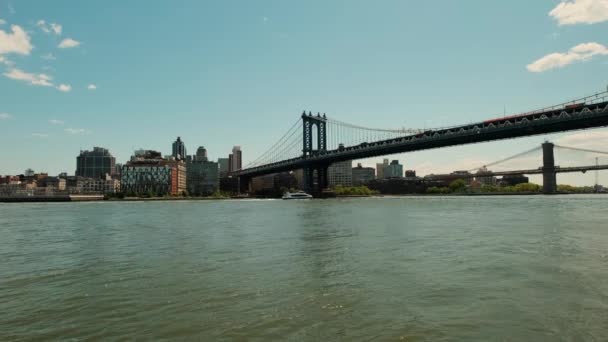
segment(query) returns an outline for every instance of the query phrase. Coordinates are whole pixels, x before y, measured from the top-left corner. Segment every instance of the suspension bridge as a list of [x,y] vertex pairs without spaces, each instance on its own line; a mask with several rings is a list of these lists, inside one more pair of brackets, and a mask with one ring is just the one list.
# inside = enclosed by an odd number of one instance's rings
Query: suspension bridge
[[[597,189],[599,184],[597,171],[604,170],[608,170],[608,152],[589,149],[563,146],[557,145],[550,142],[545,142],[540,146],[494,162],[475,168],[454,174],[443,174],[431,175],[424,178],[428,180],[438,180],[458,178],[464,179],[471,178],[483,178],[501,176],[538,175],[543,174],[543,193],[555,193],[557,189],[556,173],[585,173],[589,171],[596,171],[595,176],[595,185]],[[554,151],[557,149],[570,151],[592,155],[596,163],[586,165],[568,166],[562,167],[556,164],[556,160]],[[542,159],[543,165],[537,168],[532,168],[513,170],[507,170],[493,171],[488,168],[493,167],[520,159],[538,152],[542,152]],[[597,156],[603,157],[601,165]]]
[[[241,192],[248,192],[252,178],[268,174],[303,169],[305,190],[318,194],[327,187],[327,169],[332,163],[399,153],[529,136],[543,134],[608,126],[608,91],[602,91],[589,96],[523,113],[490,119],[476,123],[430,129],[382,129],[360,126],[333,119],[319,113],[304,112],[285,134],[263,154],[242,169],[232,174],[239,178]],[[548,185],[544,190],[549,193],[555,191],[555,165],[551,166],[551,159],[542,163],[546,168],[543,174]],[[552,146],[551,153],[546,152],[546,158],[552,158]]]

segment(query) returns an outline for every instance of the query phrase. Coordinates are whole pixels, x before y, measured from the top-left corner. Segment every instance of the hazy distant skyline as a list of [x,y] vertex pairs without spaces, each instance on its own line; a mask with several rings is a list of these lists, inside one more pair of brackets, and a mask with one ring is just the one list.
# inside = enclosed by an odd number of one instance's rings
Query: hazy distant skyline
[[[126,161],[136,148],[153,149],[170,155],[172,142],[180,135],[190,152],[205,145],[211,159],[228,156],[233,145],[242,145],[244,164],[260,155],[286,131],[303,110],[326,113],[332,118],[364,126],[426,128],[478,121],[508,113],[514,113],[557,103],[605,89],[608,83],[608,0],[487,2],[479,0],[462,2],[442,1],[413,2],[401,1],[243,1],[221,2],[199,1],[132,1],[128,2],[0,0],[0,144],[2,151],[0,174],[20,174],[27,168],[56,174],[63,171],[73,174],[78,151],[96,146],[107,147],[120,163]],[[608,150],[608,128],[440,149],[386,157],[401,160],[406,169],[414,168],[421,174],[471,168],[532,148],[547,139],[566,145]],[[557,176],[560,183],[593,184],[593,175]],[[608,172],[600,173],[604,184],[608,184]],[[369,166],[382,158],[362,161]]]

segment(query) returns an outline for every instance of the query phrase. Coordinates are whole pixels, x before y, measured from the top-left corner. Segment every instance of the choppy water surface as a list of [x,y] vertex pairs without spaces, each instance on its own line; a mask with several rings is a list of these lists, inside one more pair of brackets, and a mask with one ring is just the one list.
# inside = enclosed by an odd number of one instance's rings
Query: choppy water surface
[[392,341],[607,341],[608,330],[608,196],[530,197],[442,197],[287,201],[95,202],[91,203],[0,204],[0,340],[131,339],[271,341],[275,340],[310,341]]

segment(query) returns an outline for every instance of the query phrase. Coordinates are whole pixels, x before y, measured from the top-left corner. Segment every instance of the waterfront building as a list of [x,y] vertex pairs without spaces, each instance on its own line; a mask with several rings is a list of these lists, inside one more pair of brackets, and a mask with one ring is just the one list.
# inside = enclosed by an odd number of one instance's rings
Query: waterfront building
[[67,183],[65,178],[55,177],[45,177],[37,181],[37,187],[41,187],[50,188],[62,191],[66,190]]
[[384,179],[384,168],[389,165],[389,159],[383,159],[383,163],[377,163],[376,166],[376,178],[379,179]]
[[329,187],[334,187],[339,185],[344,186],[352,186],[353,183],[352,178],[352,161],[343,161],[331,164],[328,169],[328,183]]
[[384,166],[383,173],[384,178],[388,179],[391,178],[402,178],[403,176],[403,165],[399,164],[398,160],[394,160],[388,165]]
[[70,176],[66,179],[67,189],[71,194],[112,194],[120,191],[120,181],[111,177],[110,175],[106,175],[105,177],[97,178],[74,176]]
[[107,149],[100,147],[94,147],[92,151],[84,150],[86,151],[81,151],[77,159],[76,176],[96,178],[104,177],[107,174],[114,175],[115,171],[115,159]]
[[177,139],[172,145],[172,156],[177,160],[185,159],[187,154],[186,152],[186,148],[184,143],[179,136]]
[[220,177],[226,177],[229,171],[229,158],[218,158],[218,162],[219,168]]
[[405,173],[405,177],[409,179],[410,178],[416,178],[416,171],[414,170],[406,170]]
[[363,167],[361,163],[358,163],[356,168],[352,168],[352,182],[353,186],[359,186],[364,185],[370,181],[375,179],[375,169],[372,167]]
[[186,164],[187,188],[190,195],[203,196],[210,195],[219,190],[219,168],[218,163],[206,160],[206,150],[204,159],[199,153],[200,147],[195,158]]
[[184,161],[173,158],[169,159],[162,158],[160,152],[147,150],[148,151],[137,151],[135,155],[122,168],[120,186],[122,192],[129,194],[142,194],[153,193],[159,195],[177,195],[181,194],[187,190],[187,183],[186,166]]
[[231,173],[240,170],[242,167],[242,154],[241,147],[239,146],[234,146],[230,155],[229,153],[229,168],[228,172]]

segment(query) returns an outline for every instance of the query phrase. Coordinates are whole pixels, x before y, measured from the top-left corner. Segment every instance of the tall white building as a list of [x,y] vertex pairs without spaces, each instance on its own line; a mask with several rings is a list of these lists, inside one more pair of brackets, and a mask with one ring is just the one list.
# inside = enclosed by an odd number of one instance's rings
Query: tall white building
[[328,183],[329,187],[334,187],[338,185],[347,186],[352,186],[352,161],[344,161],[331,164],[328,169]]

